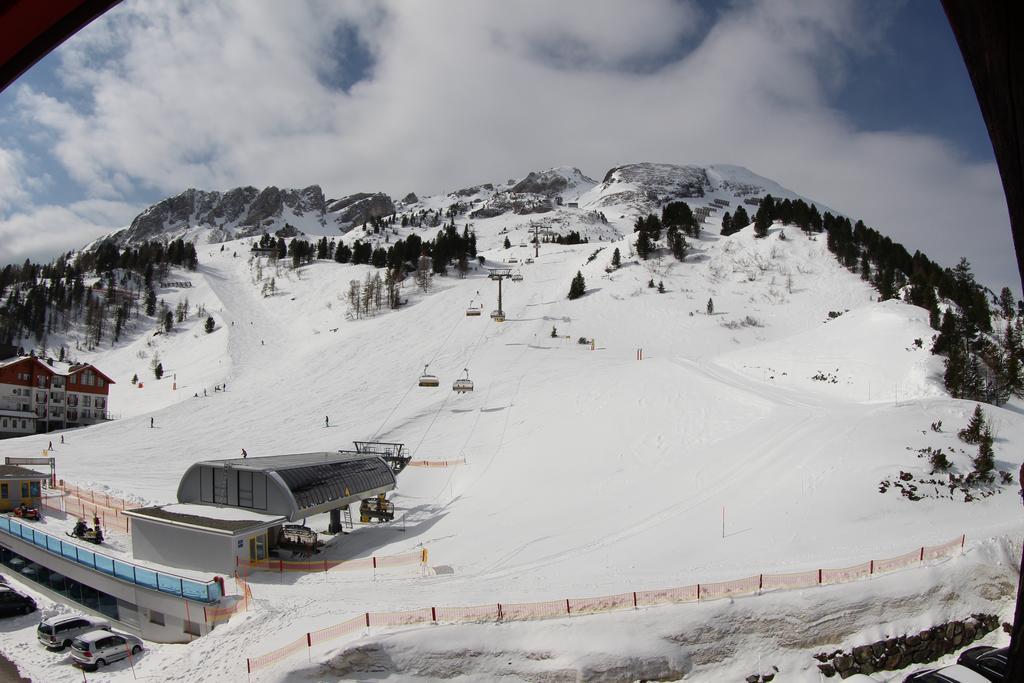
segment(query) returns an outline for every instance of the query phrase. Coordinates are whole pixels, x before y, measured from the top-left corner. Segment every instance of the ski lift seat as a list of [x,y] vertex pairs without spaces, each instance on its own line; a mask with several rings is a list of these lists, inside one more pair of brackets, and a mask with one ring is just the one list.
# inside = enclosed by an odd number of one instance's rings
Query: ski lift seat
[[481,315],[481,309],[471,307],[466,309],[466,316],[470,317],[479,316]]
[[519,282],[523,280],[523,276],[521,274],[517,273],[511,276],[511,280],[514,282]]
[[474,383],[469,377],[469,373],[468,368],[464,370],[465,376],[456,380],[453,384],[453,391],[460,393],[472,392],[474,389]]
[[419,379],[418,385],[421,387],[439,387],[439,380],[437,376],[431,375],[422,375]]

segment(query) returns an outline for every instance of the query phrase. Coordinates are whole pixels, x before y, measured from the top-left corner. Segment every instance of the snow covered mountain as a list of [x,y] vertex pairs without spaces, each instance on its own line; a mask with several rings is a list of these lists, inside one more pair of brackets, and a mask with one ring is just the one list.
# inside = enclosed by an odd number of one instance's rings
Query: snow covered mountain
[[[600,184],[575,167],[564,166],[530,173],[503,185],[484,183],[441,195],[420,198],[410,192],[398,205],[401,209],[439,207],[461,202],[469,205],[472,218],[491,218],[505,214],[547,214],[563,206],[598,211],[619,210],[633,214],[658,210],[666,201],[685,200],[694,208],[707,206],[719,211],[743,201],[751,205],[766,194],[793,199],[802,197],[776,183],[739,166],[719,165],[704,166],[638,163],[610,168]],[[121,247],[153,239],[171,240],[179,237],[204,243],[216,243],[266,233],[274,233],[289,225],[304,234],[338,236],[376,217],[388,216],[397,211],[395,201],[385,193],[357,193],[337,199],[326,199],[318,184],[302,189],[240,187],[224,192],[190,189],[152,205],[137,216],[128,227],[109,236]]]
[[[782,666],[784,681],[819,681],[814,654],[932,625],[928,620],[983,611],[1013,614],[1004,592],[1021,529],[1015,486],[996,483],[989,494],[968,500],[931,472],[925,449],[943,449],[957,474],[970,472],[974,450],[956,438],[976,404],[949,398],[943,389],[941,359],[929,353],[928,311],[894,300],[878,303],[874,288],[838,263],[822,238],[775,226],[760,240],[750,226],[726,238],[719,234],[723,212],[765,195],[799,196],[740,167],[633,164],[610,170],[599,184],[572,167],[533,173],[517,180],[402,201],[397,213],[441,212],[459,201],[456,229],[472,224],[481,257],[464,278],[438,275],[424,292],[408,277],[401,287],[402,308],[359,319],[346,314],[348,291],[381,271],[325,258],[300,267],[250,255],[251,235],[279,224],[384,248],[413,234],[431,240],[438,228],[396,223],[377,233],[356,223],[344,233],[331,223],[369,195],[346,204],[324,200],[319,188],[278,192],[253,212],[260,193],[184,193],[145,212],[125,241],[190,229],[199,241],[199,270],[172,273],[156,293],[171,307],[186,298],[216,320],[211,334],[194,315],[168,333],[129,333],[127,343],[73,353],[114,377],[109,408],[121,418],[74,432],[54,452],[60,478],[144,502],[171,502],[184,469],[200,459],[338,450],[359,439],[404,442],[416,459],[466,460],[464,467],[407,469],[394,496],[400,523],[363,527],[335,540],[318,560],[385,555],[429,546],[433,571],[427,576],[252,575],[257,608],[189,645],[154,646],[134,665],[139,675],[169,680],[245,680],[245,661],[314,630],[369,611],[566,599],[859,563],[967,534],[967,557],[869,582],[704,604],[532,624],[423,628],[393,638],[380,631],[283,664],[267,680],[435,680],[414,662],[445,663],[447,679],[559,679],[579,670],[629,671],[637,656],[692,658],[687,681],[742,680],[760,664]],[[683,262],[662,251],[645,261],[633,253],[634,216],[676,197],[708,210],[700,236]],[[78,681],[62,661],[33,647],[35,623],[12,622],[0,650],[24,658],[34,679]],[[984,407],[997,430],[996,469],[1015,473],[1023,461],[1024,409],[1013,401],[1006,408]],[[512,267],[523,279],[503,283],[504,323],[487,318],[498,297],[489,267]],[[48,434],[0,441],[0,456],[36,453],[47,446]],[[528,245],[532,229],[549,236],[579,233],[588,243]],[[918,501],[878,487],[888,478],[916,487]],[[77,332],[53,331],[48,344],[75,350]],[[586,279],[586,295],[570,302],[565,295],[577,272]],[[449,385],[467,369],[476,391],[456,395]],[[437,390],[416,386],[425,363],[442,381]],[[158,382],[148,367],[158,353],[166,374]],[[131,670],[111,669],[111,681],[131,681]],[[204,244],[209,236],[227,241],[224,251]],[[471,668],[493,658],[494,671]],[[326,518],[307,521],[323,532]]]
[[221,192],[190,189],[161,201],[140,213],[128,227],[109,236],[120,246],[136,245],[144,241],[155,239],[169,240],[181,237],[189,239],[200,231],[205,231],[205,240],[212,243],[281,230],[286,225],[290,225],[300,232],[310,234],[337,234],[373,218],[394,213],[394,203],[385,193],[358,193],[338,199],[327,200],[318,184],[302,189],[281,189],[272,186],[259,190],[250,186]]

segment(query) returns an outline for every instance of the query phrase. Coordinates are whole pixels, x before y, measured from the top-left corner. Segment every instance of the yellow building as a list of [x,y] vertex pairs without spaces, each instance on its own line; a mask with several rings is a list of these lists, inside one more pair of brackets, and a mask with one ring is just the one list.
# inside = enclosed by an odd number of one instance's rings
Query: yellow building
[[42,483],[49,479],[49,475],[15,465],[0,465],[0,511],[9,511],[21,504],[38,508],[41,503]]

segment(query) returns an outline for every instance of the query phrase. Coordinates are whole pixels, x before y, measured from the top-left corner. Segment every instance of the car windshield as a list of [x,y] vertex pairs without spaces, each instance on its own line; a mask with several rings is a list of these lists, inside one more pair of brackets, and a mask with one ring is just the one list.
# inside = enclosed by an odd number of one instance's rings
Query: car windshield
[[89,644],[79,638],[77,638],[72,641],[72,645],[71,645],[73,649],[85,652],[89,651]]
[[38,632],[45,634],[52,635],[54,632],[54,627],[45,623],[40,623],[38,627]]

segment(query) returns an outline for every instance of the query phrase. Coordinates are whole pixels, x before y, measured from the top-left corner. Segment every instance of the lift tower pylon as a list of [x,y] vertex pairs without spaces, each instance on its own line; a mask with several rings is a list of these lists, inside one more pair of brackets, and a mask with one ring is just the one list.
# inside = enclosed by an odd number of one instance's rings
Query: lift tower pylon
[[498,282],[498,308],[492,312],[491,317],[497,322],[503,322],[506,318],[503,310],[502,289],[502,281],[507,278],[511,278],[512,274],[512,268],[494,268],[489,270],[489,278]]

